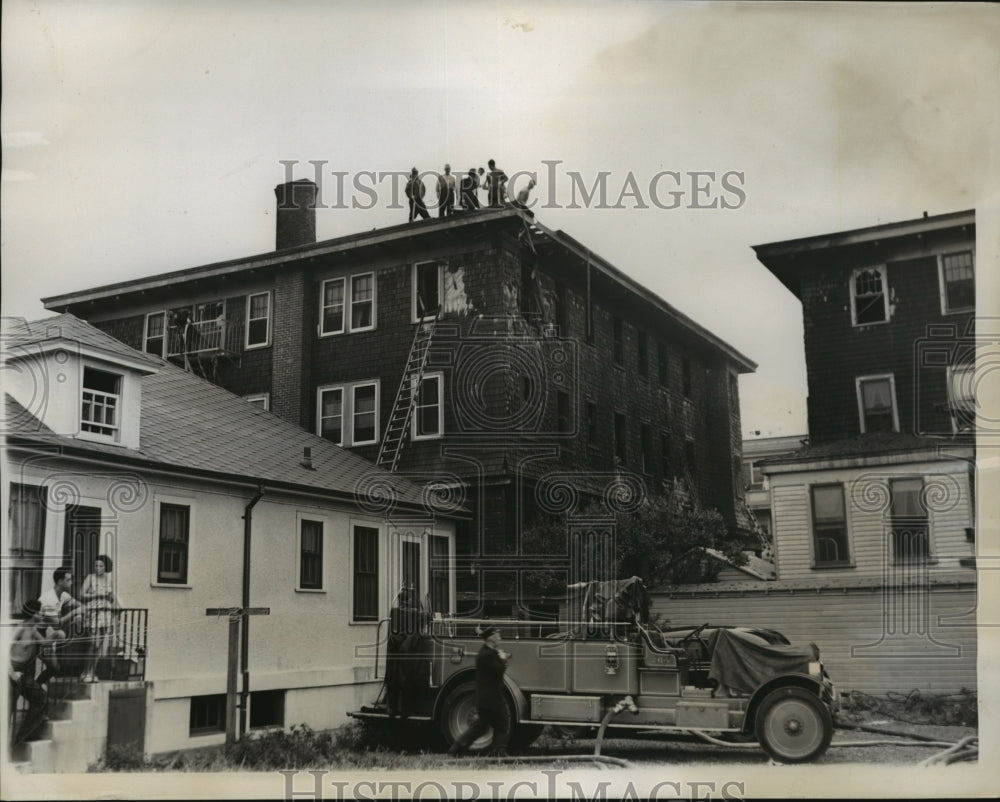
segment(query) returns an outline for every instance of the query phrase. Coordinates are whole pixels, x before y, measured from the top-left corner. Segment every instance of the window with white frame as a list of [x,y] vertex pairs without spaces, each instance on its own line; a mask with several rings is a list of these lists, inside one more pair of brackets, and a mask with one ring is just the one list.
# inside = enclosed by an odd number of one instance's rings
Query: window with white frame
[[353,562],[352,571],[352,620],[356,622],[377,622],[379,617],[379,528],[362,525],[354,525],[352,533]]
[[339,334],[345,332],[345,322],[346,278],[337,278],[327,280],[321,283],[320,304],[320,336]]
[[377,404],[378,398],[377,387],[375,383],[353,385],[352,390],[352,445],[361,445],[375,443],[378,438],[378,421]]
[[321,590],[323,586],[323,521],[301,518],[300,522],[299,543],[299,581],[298,588],[306,590]]
[[967,432],[974,431],[976,423],[975,370],[975,364],[966,364],[949,367],[947,379],[948,387],[948,404],[954,432]]
[[412,282],[413,287],[412,310],[412,321],[416,322],[433,317],[440,307],[443,296],[443,263],[436,261],[414,263]]
[[813,541],[813,563],[816,568],[849,566],[851,562],[849,548],[846,511],[843,484],[811,485]]
[[347,277],[329,279],[322,282],[320,290],[320,314],[319,335],[323,336],[364,331],[374,329],[376,320],[376,302],[374,273],[370,272]]
[[861,433],[892,432],[899,430],[899,425],[893,374],[862,377],[856,378],[856,389]]
[[144,352],[165,358],[166,334],[166,311],[146,314],[144,330],[144,341],[143,348]]
[[248,295],[247,300],[246,325],[246,338],[245,347],[249,349],[262,347],[270,345],[270,318],[271,298],[270,291]]
[[347,447],[371,444],[377,442],[379,433],[378,419],[379,385],[377,381],[364,381],[347,384],[322,386],[317,390],[317,434],[339,445]]
[[939,265],[942,305],[942,314],[975,310],[975,285],[973,255],[971,251],[963,251],[939,256]]
[[120,425],[121,392],[123,379],[122,375],[90,367],[84,367],[81,400],[81,432],[113,439],[117,437]]
[[853,271],[850,284],[852,321],[853,325],[858,326],[886,322],[888,318],[888,299],[886,270],[884,266],[860,268]]
[[443,401],[444,397],[443,378],[441,373],[424,374],[420,383],[412,418],[412,439],[417,440],[441,437],[443,433]]
[[159,524],[157,562],[157,583],[186,585],[188,580],[188,575],[190,536],[190,506],[179,504],[161,502],[159,506]]
[[363,331],[373,329],[375,325],[375,288],[374,273],[351,276],[350,321],[350,328],[352,332]]
[[344,411],[343,406],[344,391],[343,387],[328,387],[318,389],[318,399],[317,434],[322,437],[338,445],[344,445],[343,434]]
[[259,394],[255,394],[243,396],[244,400],[251,405],[267,411],[269,410],[270,397],[269,393],[261,393]]
[[892,528],[891,529],[893,562],[917,562],[926,560],[930,557],[929,538],[929,523],[927,510],[924,504],[924,490],[922,478],[918,477],[895,478],[890,480]]

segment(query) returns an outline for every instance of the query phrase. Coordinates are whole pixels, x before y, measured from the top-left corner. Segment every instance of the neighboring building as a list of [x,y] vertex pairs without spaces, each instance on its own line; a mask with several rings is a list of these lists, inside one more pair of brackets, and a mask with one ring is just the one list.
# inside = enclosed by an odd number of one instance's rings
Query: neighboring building
[[675,592],[663,605],[679,618],[695,610],[698,621],[740,615],[740,622],[775,625],[795,638],[817,641],[838,687],[869,692],[951,691],[976,687],[975,454],[975,215],[967,211],[754,247],[759,260],[802,302],[809,392],[809,445],[765,461],[760,469],[770,488],[777,579],[768,583],[735,582]]
[[808,435],[797,435],[746,439],[742,441],[743,464],[743,479],[747,504],[756,517],[760,528],[770,539],[773,530],[771,511],[771,496],[767,478],[764,474],[764,461],[772,457],[789,454],[802,448],[808,441]]
[[[509,612],[514,590],[513,566],[523,528],[541,517],[582,505],[585,498],[632,498],[689,474],[703,506],[718,509],[735,535],[747,529],[742,497],[738,374],[754,370],[754,363],[566,234],[540,226],[530,212],[510,207],[483,210],[315,242],[314,183],[303,181],[278,186],[277,251],[44,299],[47,309],[72,312],[135,348],[171,359],[284,418],[369,459],[398,457],[397,472],[418,481],[432,479],[465,499],[474,519],[459,534],[463,611]],[[413,390],[413,415],[402,432],[402,423]]]
[[271,613],[251,617],[244,664],[249,705],[244,711],[248,728],[303,724],[322,729],[346,722],[346,712],[374,698],[379,686],[374,673],[379,627],[401,585],[413,586],[434,612],[454,612],[454,528],[462,512],[444,498],[270,414],[160,358],[138,352],[69,314],[44,320],[10,325],[3,332],[6,404],[2,501],[8,512],[3,547],[6,622],[20,613],[22,602],[51,587],[53,568],[70,565],[77,589],[99,553],[113,557],[116,596],[141,628],[118,629],[129,656],[141,664],[130,683],[103,682],[93,687],[87,710],[74,701],[68,720],[52,721],[46,739],[29,743],[16,759],[30,760],[35,770],[80,771],[102,754],[109,731],[109,696],[124,688],[146,695],[136,715],[146,753],[221,743],[227,674],[227,615],[205,615],[212,608],[263,607]]

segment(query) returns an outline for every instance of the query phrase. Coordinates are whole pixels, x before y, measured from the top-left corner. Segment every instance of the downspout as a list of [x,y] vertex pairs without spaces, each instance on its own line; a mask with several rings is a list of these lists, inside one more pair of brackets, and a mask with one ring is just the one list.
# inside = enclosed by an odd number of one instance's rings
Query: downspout
[[240,669],[242,676],[242,688],[240,696],[240,721],[239,732],[241,738],[247,731],[248,715],[249,683],[248,657],[250,616],[245,613],[250,605],[251,545],[252,523],[252,510],[264,495],[264,485],[260,484],[257,493],[245,508],[243,517],[244,525],[242,594],[241,607],[244,612],[242,616],[240,655]]

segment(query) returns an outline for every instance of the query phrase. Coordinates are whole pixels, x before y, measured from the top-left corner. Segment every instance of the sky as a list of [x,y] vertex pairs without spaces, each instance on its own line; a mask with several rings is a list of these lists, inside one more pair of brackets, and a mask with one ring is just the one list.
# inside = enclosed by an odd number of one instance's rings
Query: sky
[[[773,436],[806,433],[806,384],[800,303],[753,257],[758,244],[972,208],[978,209],[980,300],[1000,297],[990,266],[995,266],[997,186],[1000,15],[996,6],[949,4],[538,3],[372,2],[363,5],[285,0],[174,2],[3,2],[0,222],[4,316],[43,317],[42,297],[273,250],[274,186],[289,178],[313,178],[319,161],[325,203],[338,203],[333,171],[345,172],[348,189],[361,171],[439,170],[447,161],[459,173],[493,158],[508,172],[537,172],[536,208],[539,223],[567,232],[758,363],[757,373],[740,377],[744,436]],[[319,239],[404,222],[406,210],[392,207],[388,181],[373,208],[322,208],[316,216]],[[589,187],[605,172],[609,209],[572,199],[573,172]],[[654,204],[649,183],[664,170],[680,175],[680,186],[661,176]]]

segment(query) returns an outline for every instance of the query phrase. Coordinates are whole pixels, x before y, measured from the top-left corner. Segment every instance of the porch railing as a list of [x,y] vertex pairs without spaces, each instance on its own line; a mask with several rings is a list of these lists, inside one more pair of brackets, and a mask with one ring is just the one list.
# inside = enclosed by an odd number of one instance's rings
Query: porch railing
[[[106,656],[94,658],[100,646],[96,639],[86,627],[86,618],[76,628],[70,627],[65,640],[56,641],[56,647],[47,646],[41,659],[35,661],[35,682],[45,690],[45,710],[52,702],[85,697],[83,676],[94,666],[96,681],[142,681],[145,677],[146,660],[148,656],[147,630],[148,610],[144,608],[123,608],[118,611]],[[9,699],[9,743],[15,745],[15,737],[22,735],[18,740],[31,739],[44,722],[44,710],[31,712],[28,698],[19,694],[16,699]]]

